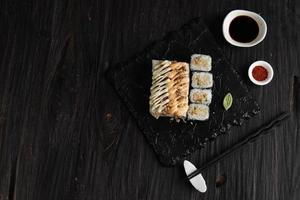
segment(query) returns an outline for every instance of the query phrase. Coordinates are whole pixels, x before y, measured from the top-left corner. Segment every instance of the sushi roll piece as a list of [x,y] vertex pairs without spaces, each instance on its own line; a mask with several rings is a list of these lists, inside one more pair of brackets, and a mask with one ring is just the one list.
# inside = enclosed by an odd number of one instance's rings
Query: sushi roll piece
[[194,72],[192,75],[192,87],[195,88],[200,88],[202,89],[207,88],[211,88],[213,85],[213,77],[211,73],[205,72]]
[[209,107],[207,105],[199,104],[191,104],[189,105],[188,114],[188,120],[193,120],[204,121],[209,119]]
[[190,94],[190,101],[193,103],[198,103],[208,105],[211,103],[212,96],[212,92],[211,89],[191,89]]
[[211,56],[207,55],[199,54],[194,54],[191,56],[191,60],[190,67],[192,71],[207,71],[205,72],[211,71],[212,67],[212,60]]

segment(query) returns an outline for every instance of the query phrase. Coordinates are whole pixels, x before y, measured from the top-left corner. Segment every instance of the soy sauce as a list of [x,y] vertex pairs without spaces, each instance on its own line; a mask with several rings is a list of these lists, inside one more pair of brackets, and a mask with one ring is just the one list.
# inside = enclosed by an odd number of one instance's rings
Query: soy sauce
[[253,41],[257,36],[259,32],[259,27],[256,21],[250,17],[246,16],[239,16],[232,20],[232,21],[229,27],[229,33],[231,37],[235,40],[239,42],[247,43]]

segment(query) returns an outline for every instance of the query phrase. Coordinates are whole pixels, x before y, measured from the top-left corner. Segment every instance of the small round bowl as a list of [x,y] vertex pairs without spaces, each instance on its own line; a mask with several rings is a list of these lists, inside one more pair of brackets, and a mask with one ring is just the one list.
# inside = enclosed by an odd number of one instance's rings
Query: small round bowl
[[[256,45],[260,43],[265,37],[267,33],[267,25],[264,19],[259,15],[257,13],[245,10],[234,10],[230,12],[229,12],[225,18],[223,22],[223,35],[226,40],[226,41],[235,46],[242,47],[251,47]],[[230,36],[229,29],[231,23],[237,16],[247,16],[253,19],[257,22],[259,29],[259,31],[257,37],[252,41],[247,43],[239,42],[235,40]]]
[[[263,61],[257,61],[253,63],[252,63],[249,68],[248,71],[248,76],[251,81],[255,84],[260,86],[268,84],[272,79],[274,74],[272,66],[267,62]],[[256,80],[253,76],[252,74],[253,68],[257,66],[261,66],[265,68],[267,70],[268,74],[267,78],[265,80],[261,81]]]

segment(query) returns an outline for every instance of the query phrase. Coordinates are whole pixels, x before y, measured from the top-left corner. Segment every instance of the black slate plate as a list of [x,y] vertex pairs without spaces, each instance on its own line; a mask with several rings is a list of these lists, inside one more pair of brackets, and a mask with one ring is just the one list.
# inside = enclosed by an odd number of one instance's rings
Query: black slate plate
[[[257,103],[253,99],[237,73],[229,64],[223,56],[213,37],[201,19],[195,19],[180,29],[166,36],[163,40],[158,42],[134,59],[126,63],[121,64],[117,67],[108,73],[108,77],[136,120],[140,128],[158,156],[160,161],[165,165],[174,165],[179,163],[187,156],[196,150],[202,147],[205,143],[223,133],[233,125],[241,125],[244,119],[248,119],[260,111]],[[211,55],[213,62],[213,67],[212,72],[214,76],[213,96],[210,108],[210,120],[203,122],[182,122],[178,123],[167,118],[154,119],[149,113],[149,105],[148,101],[150,93],[149,89],[151,85],[151,59],[165,59],[189,62],[190,56],[194,53],[199,53]],[[227,92],[231,92],[234,99],[233,104],[229,111],[225,111],[222,104],[223,99]]]

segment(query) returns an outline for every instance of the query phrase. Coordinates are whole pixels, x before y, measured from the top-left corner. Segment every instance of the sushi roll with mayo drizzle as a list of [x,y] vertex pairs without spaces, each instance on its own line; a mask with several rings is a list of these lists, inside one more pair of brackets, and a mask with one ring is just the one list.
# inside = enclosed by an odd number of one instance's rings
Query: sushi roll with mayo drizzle
[[171,61],[167,60],[152,60],[152,85],[150,89],[149,106],[149,110],[152,116],[157,119],[160,117],[169,117],[177,119],[177,121],[180,119],[185,119],[187,114],[188,106],[189,84],[190,84],[189,75],[189,64],[184,62]]

